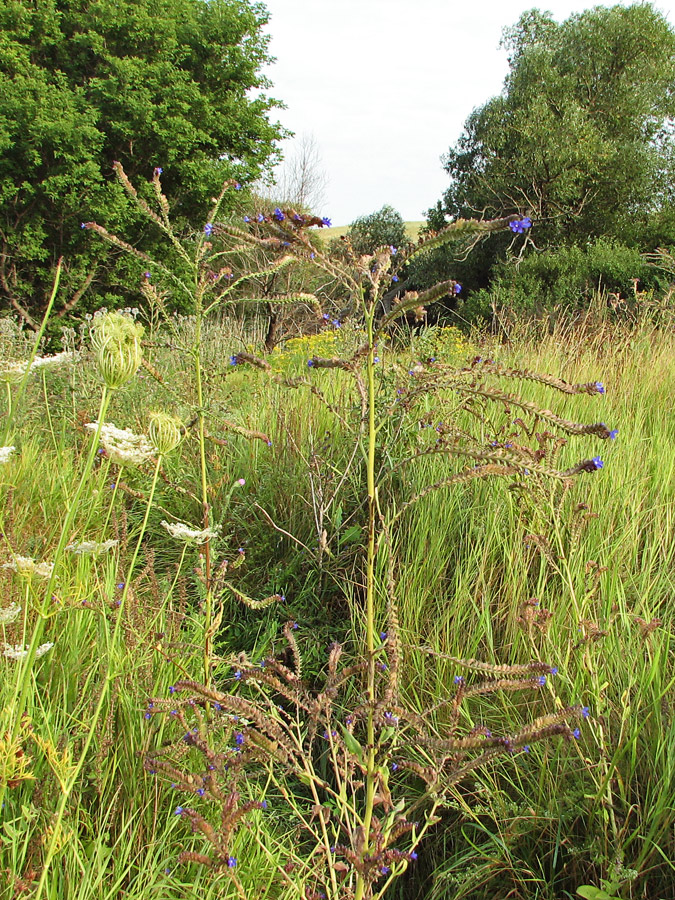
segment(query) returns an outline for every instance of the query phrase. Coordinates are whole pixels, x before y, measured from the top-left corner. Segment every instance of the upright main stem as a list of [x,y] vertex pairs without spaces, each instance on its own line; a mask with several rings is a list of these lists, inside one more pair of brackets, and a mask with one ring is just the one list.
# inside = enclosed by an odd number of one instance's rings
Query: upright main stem
[[[208,529],[210,524],[207,474],[205,451],[205,435],[204,404],[201,359],[201,327],[202,323],[201,302],[198,297],[197,308],[195,343],[194,347],[198,411],[198,422],[200,457],[201,496],[202,502],[203,528]],[[205,562],[205,581],[206,587],[203,655],[204,683],[207,688],[210,686],[211,676],[212,641],[212,610],[211,563],[210,542],[207,538],[204,546]]]
[[[370,853],[370,835],[376,790],[376,758],[374,712],[375,702],[375,649],[374,645],[375,619],[375,553],[376,509],[375,458],[376,442],[374,357],[375,353],[373,334],[374,308],[368,308],[366,314],[367,338],[368,342],[367,371],[368,421],[367,454],[368,527],[366,569],[366,648],[368,665],[367,672],[367,755],[365,808],[363,818],[363,853]],[[363,900],[367,885],[363,875],[358,874],[355,892],[355,900]]]

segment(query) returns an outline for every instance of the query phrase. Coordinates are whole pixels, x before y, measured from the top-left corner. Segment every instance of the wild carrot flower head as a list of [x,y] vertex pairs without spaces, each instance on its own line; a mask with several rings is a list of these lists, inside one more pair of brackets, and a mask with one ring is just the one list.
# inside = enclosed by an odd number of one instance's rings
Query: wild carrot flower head
[[27,366],[27,362],[23,361],[2,361],[0,364],[0,382],[11,384],[20,382],[26,372]]
[[46,562],[38,563],[32,558],[16,555],[13,560],[4,564],[3,568],[13,570],[18,576],[26,578],[38,577],[46,579],[50,578],[54,568],[53,564]]
[[[100,437],[101,442],[109,458],[118,465],[140,466],[152,456],[153,448],[145,435],[136,435],[128,429],[120,429],[110,423],[104,423],[101,428]],[[98,423],[87,423],[84,428],[95,432],[98,427]]]
[[35,357],[31,365],[31,371],[50,369],[58,369],[71,362],[73,362],[80,356],[76,352],[63,351],[51,356],[39,357]]
[[208,540],[216,538],[218,535],[217,529],[208,529],[198,530],[182,523],[169,523],[164,520],[160,523],[174,539],[190,544],[199,545],[204,543]]
[[100,374],[108,387],[114,389],[119,388],[133,377],[141,363],[142,357],[141,341],[144,328],[129,317],[117,312],[109,312],[94,318],[91,335],[91,342]]
[[21,610],[21,605],[14,601],[11,605],[0,610],[0,625],[4,625],[12,623],[17,619],[18,615]]
[[148,431],[150,440],[155,447],[158,453],[164,455],[170,452],[177,447],[181,440],[182,434],[182,423],[176,418],[163,412],[154,412],[150,414],[150,419]]
[[14,452],[17,448],[14,446],[8,446],[4,447],[0,447],[0,465],[8,462],[10,457]]
[[75,542],[67,545],[65,549],[70,552],[76,555],[99,555],[107,552],[118,544],[118,540],[114,539],[110,539],[103,542],[87,541]]
[[[28,656],[30,650],[30,646],[21,644],[13,645],[4,644],[3,655],[7,658],[18,661],[24,659]],[[55,644],[48,642],[39,646],[35,652],[35,659],[39,658],[48,652]]]

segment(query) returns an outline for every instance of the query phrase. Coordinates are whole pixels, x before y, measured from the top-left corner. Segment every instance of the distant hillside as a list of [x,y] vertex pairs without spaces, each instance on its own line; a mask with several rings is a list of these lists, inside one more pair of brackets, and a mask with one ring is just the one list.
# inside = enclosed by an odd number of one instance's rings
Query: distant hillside
[[[327,240],[341,237],[347,233],[349,226],[335,226],[337,227],[324,228],[320,230],[323,237]],[[412,241],[416,241],[419,231],[426,223],[422,221],[405,222],[406,231],[409,237]]]

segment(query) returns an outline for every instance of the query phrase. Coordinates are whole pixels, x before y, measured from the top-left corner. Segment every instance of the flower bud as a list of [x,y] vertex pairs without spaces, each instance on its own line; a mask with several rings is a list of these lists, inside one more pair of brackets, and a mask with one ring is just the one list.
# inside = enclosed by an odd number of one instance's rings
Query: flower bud
[[144,329],[141,325],[121,313],[111,312],[95,318],[91,335],[91,341],[100,373],[107,386],[112,389],[119,388],[133,377],[141,362],[142,356],[141,341]]
[[150,414],[150,421],[148,431],[149,438],[159,454],[164,455],[170,452],[177,447],[181,440],[182,436],[182,427],[181,422],[176,418],[163,412],[155,412]]

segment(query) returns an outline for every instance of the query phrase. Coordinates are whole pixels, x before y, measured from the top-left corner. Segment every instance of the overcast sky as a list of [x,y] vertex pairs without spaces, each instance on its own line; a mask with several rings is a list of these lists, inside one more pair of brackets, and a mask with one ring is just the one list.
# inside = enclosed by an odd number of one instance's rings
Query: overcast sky
[[[263,0],[271,15],[267,29],[271,36],[270,52],[278,61],[266,70],[275,87],[268,93],[287,104],[277,118],[297,135],[314,137],[328,181],[324,214],[336,225],[346,224],[389,203],[407,220],[421,220],[449,183],[439,158],[456,141],[470,112],[500,91],[507,71],[506,52],[499,45],[503,27],[515,24],[522,12],[535,6],[552,12],[558,22],[597,3],[560,0],[539,3],[517,0]],[[675,23],[675,0],[653,4]],[[292,143],[286,143],[285,153],[292,154]]]

